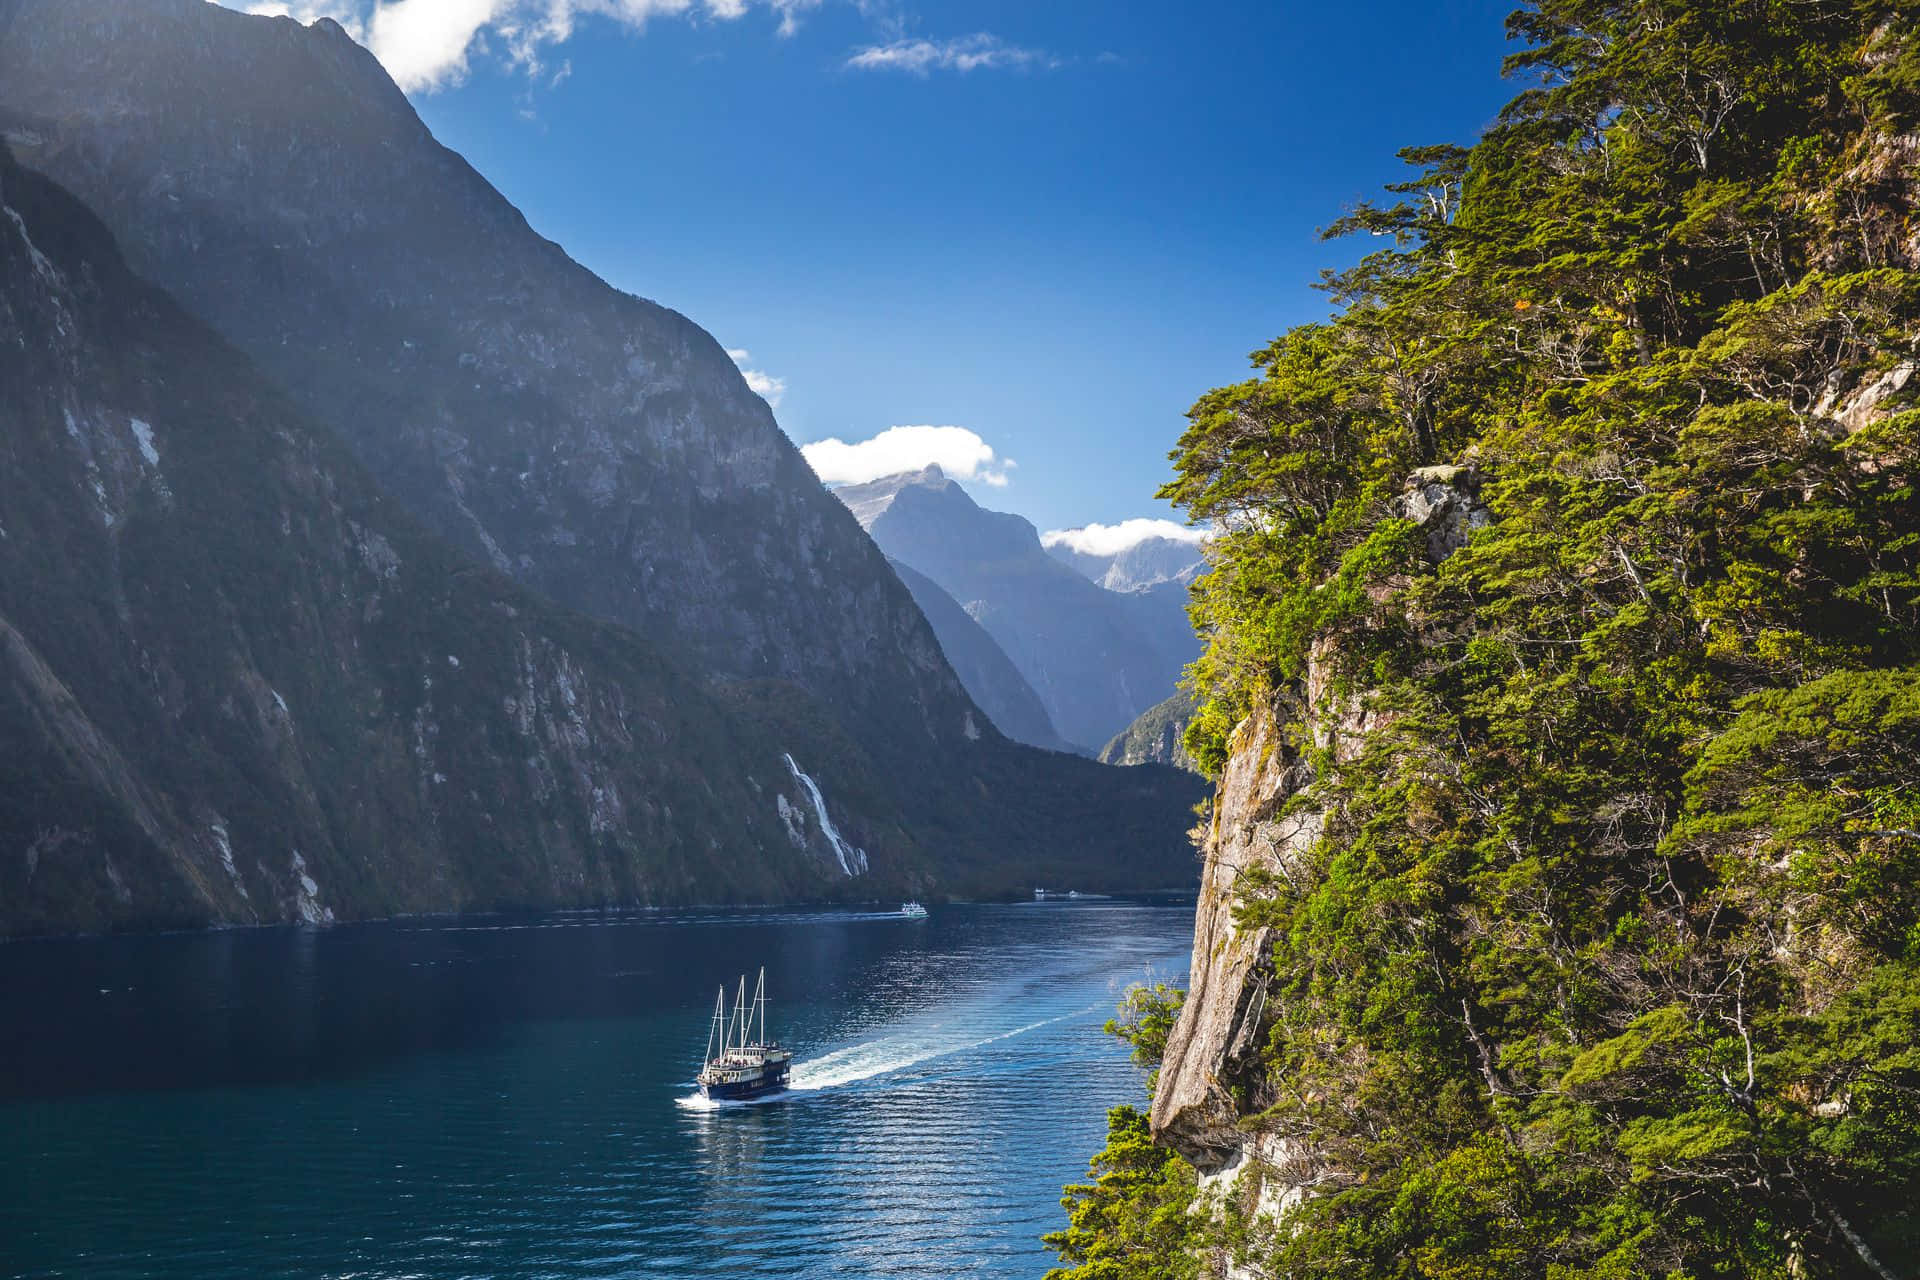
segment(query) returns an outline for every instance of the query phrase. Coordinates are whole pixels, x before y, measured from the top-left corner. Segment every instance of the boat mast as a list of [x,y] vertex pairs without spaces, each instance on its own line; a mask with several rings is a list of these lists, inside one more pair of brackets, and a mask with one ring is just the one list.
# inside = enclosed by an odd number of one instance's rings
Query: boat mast
[[766,1044],[766,1030],[765,1019],[766,999],[764,990],[765,972],[764,967],[760,970],[756,986],[754,1005],[758,1012],[760,1025],[759,1039],[754,1043]]
[[745,1002],[744,974],[740,979],[736,996],[735,1013],[735,1021],[740,1033],[739,1047],[744,1049],[747,1043],[746,1037],[749,1029],[750,1015]]
[[717,989],[716,1004],[710,1026],[710,1031],[705,1060],[710,1065],[715,1059],[713,1051],[716,1039],[720,1041],[723,1055],[725,1051],[725,1021],[724,984]]

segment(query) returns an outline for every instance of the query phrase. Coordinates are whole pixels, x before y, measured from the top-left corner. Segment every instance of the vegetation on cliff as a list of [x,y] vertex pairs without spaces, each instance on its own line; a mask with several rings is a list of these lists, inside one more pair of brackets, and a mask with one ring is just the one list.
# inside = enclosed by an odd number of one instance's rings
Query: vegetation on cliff
[[[1412,178],[1334,228],[1383,236],[1388,246],[1325,283],[1338,315],[1284,335],[1255,357],[1258,377],[1198,402],[1164,495],[1223,528],[1195,612],[1208,644],[1189,749],[1217,773],[1237,723],[1259,706],[1289,717],[1314,782],[1289,802],[1327,815],[1323,836],[1301,862],[1239,884],[1239,919],[1278,938],[1263,1014],[1265,1084],[1240,1101],[1244,1125],[1294,1154],[1269,1177],[1307,1194],[1264,1226],[1249,1195],[1214,1210],[1202,1242],[1139,1229],[1175,1197],[1175,1179],[1136,1150],[1138,1117],[1117,1115],[1100,1187],[1078,1188],[1072,1276],[1176,1275],[1191,1257],[1229,1255],[1258,1275],[1367,1277],[1902,1276],[1920,1253],[1920,412],[1920,221],[1915,218],[1920,115],[1920,5],[1910,0],[1534,0],[1508,21],[1525,48],[1507,64],[1526,86],[1476,146],[1409,149]],[[1432,481],[1472,494],[1477,517],[1438,547],[1408,496]],[[1366,733],[1340,742],[1326,723],[1365,719]]]

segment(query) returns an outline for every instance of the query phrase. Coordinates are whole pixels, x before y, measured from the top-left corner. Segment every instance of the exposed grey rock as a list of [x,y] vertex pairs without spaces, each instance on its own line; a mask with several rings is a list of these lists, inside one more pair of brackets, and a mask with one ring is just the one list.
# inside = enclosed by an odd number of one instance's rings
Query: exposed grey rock
[[1920,371],[1920,362],[1905,360],[1843,395],[1836,387],[1816,405],[1813,411],[1815,417],[1830,418],[1846,433],[1854,434],[1888,415]]
[[1122,592],[1134,591],[1168,582],[1189,583],[1205,570],[1201,549],[1192,543],[1176,539],[1156,537],[1145,539],[1115,554],[1099,555],[1077,550],[1063,540],[1045,543],[1048,553],[1108,590]]
[[1480,497],[1482,477],[1474,468],[1457,466],[1432,466],[1413,471],[1398,502],[1400,514],[1425,528],[1428,559],[1436,564],[1465,545],[1474,531],[1491,523],[1491,515]]
[[1169,1038],[1150,1113],[1153,1132],[1202,1171],[1215,1172],[1242,1157],[1249,1137],[1239,1124],[1244,1109],[1256,1110],[1265,1085],[1259,1057],[1261,1020],[1271,979],[1272,935],[1265,929],[1242,930],[1234,919],[1240,878],[1253,869],[1282,873],[1317,840],[1321,824],[1317,814],[1278,815],[1283,805],[1308,777],[1284,740],[1284,726],[1273,708],[1260,709],[1236,730],[1203,837],[1205,858],[1186,1001]]

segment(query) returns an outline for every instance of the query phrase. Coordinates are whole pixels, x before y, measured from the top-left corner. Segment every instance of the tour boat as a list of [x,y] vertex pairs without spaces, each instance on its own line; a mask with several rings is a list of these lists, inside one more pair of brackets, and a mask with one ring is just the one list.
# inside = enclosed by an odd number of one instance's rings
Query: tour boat
[[758,1097],[787,1087],[793,1052],[766,1038],[765,968],[761,969],[752,1000],[748,1000],[742,975],[732,1011],[727,1010],[723,984],[717,995],[703,1069],[696,1078],[702,1095],[711,1100],[738,1100]]
[[913,918],[925,918],[928,914],[927,909],[917,901],[909,901],[902,904],[899,913],[902,917]]

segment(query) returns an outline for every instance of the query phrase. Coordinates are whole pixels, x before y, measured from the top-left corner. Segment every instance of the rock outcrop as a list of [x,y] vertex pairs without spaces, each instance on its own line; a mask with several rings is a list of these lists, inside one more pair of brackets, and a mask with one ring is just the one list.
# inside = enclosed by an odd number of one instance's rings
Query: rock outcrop
[[[1204,858],[1187,997],[1167,1044],[1150,1113],[1154,1135],[1198,1168],[1206,1185],[1250,1191],[1251,1217],[1272,1214],[1301,1199],[1327,1172],[1309,1142],[1262,1132],[1248,1121],[1274,1101],[1272,1082],[1262,1058],[1268,997],[1274,979],[1271,931],[1243,925],[1238,913],[1250,882],[1291,880],[1308,873],[1307,858],[1326,826],[1326,815],[1305,800],[1315,776],[1296,735],[1308,731],[1316,748],[1347,759],[1366,736],[1386,723],[1361,695],[1337,692],[1331,673],[1337,656],[1325,642],[1312,652],[1303,681],[1256,708],[1233,732],[1208,822],[1199,832]],[[1452,554],[1492,518],[1481,498],[1482,476],[1471,468],[1434,467],[1409,475],[1397,510],[1423,527],[1433,560]]]

